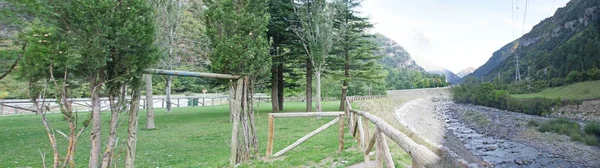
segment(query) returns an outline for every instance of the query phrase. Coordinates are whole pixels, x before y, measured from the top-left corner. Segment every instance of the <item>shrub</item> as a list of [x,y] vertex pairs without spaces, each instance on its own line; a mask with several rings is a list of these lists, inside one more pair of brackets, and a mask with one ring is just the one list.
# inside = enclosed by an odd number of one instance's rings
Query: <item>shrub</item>
[[572,71],[567,75],[567,79],[566,79],[568,83],[574,83],[578,82],[583,81],[584,77],[585,77],[585,73],[577,71]]
[[596,68],[598,67],[593,67],[595,68],[588,69],[586,73],[588,81],[589,80],[600,80],[600,69]]
[[538,129],[541,132],[552,132],[569,136],[571,140],[578,141],[582,142],[588,145],[592,145],[596,146],[600,145],[597,137],[600,132],[599,127],[600,129],[600,123],[593,122],[586,124],[584,130],[586,131],[582,131],[578,123],[563,118],[559,118],[542,123]]
[[557,119],[556,119],[545,122],[541,124],[538,130],[541,132],[552,132],[560,134],[567,135],[571,137],[575,137],[580,135],[580,126],[576,123],[567,119],[561,118]]
[[541,124],[537,121],[535,120],[529,120],[527,124],[528,126],[533,127],[537,127]]
[[600,123],[598,122],[589,122],[591,123],[587,123],[584,128],[585,133],[591,135],[600,136]]

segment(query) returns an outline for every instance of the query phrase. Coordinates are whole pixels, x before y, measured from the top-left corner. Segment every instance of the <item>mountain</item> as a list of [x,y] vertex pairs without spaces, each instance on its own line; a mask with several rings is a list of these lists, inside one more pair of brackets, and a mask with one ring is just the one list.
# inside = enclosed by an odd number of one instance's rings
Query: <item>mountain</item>
[[424,72],[425,70],[421,67],[413,60],[408,52],[401,46],[394,41],[381,34],[376,34],[375,40],[380,49],[380,53],[376,53],[384,58],[379,59],[379,63],[385,67],[400,69],[409,70],[414,70]]
[[456,74],[458,77],[463,78],[463,77],[472,73],[476,70],[476,68],[470,67],[467,68],[462,70]]
[[516,59],[518,54],[519,60],[519,67],[522,80],[537,80],[542,82],[555,81],[563,81],[569,73],[587,71],[591,69],[600,67],[600,23],[600,1],[594,0],[571,0],[566,6],[558,9],[553,16],[542,21],[533,27],[531,31],[519,38],[497,50],[487,62],[472,73],[464,77],[463,80],[470,77],[474,77],[488,81],[494,80],[504,83],[509,83],[515,81],[516,71]]
[[461,78],[455,74],[451,71],[447,69],[443,68],[444,69],[428,71],[426,72],[431,73],[442,75],[444,75],[448,83],[454,84],[458,84]]
[[416,88],[442,87],[447,85],[446,78],[442,75],[430,73],[426,72],[424,68],[418,65],[416,62],[405,49],[394,41],[381,34],[376,34],[374,40],[379,49],[375,54],[382,57],[377,62],[383,67],[387,74],[386,81],[386,86],[388,90],[392,90]]
[[426,72],[436,74],[443,75],[446,79],[446,81],[452,84],[456,84],[459,83],[460,79],[460,77],[459,77],[451,71],[445,68],[439,66],[431,62],[430,62],[423,58],[419,57],[416,57],[414,58],[417,64],[418,65],[424,69],[425,69]]

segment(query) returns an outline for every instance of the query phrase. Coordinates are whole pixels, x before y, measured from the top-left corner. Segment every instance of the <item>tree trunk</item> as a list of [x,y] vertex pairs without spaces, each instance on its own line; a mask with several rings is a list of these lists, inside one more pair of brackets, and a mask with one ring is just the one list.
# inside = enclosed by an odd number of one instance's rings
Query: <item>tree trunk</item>
[[127,148],[125,160],[125,167],[128,168],[133,168],[136,166],[134,165],[136,153],[137,137],[138,121],[139,103],[141,91],[139,87],[134,86],[132,89],[133,93],[130,104],[129,115],[128,129]]
[[91,143],[90,158],[88,168],[98,168],[99,164],[101,144],[101,118],[100,111],[101,113],[100,91],[101,85],[99,81],[94,77],[91,88],[92,92],[91,94],[92,106],[92,118],[91,139]]
[[272,112],[279,112],[279,98],[278,93],[279,89],[278,84],[278,66],[276,65],[274,57],[273,58],[273,64],[271,68],[271,85],[272,83],[271,90],[271,96]]
[[114,150],[116,145],[116,137],[119,115],[120,109],[121,111],[120,101],[124,101],[123,99],[119,99],[115,100],[115,95],[111,94],[109,97],[109,100],[111,112],[110,128],[108,140],[105,149],[100,168],[109,168],[111,165],[113,157]]
[[278,93],[277,97],[278,95],[279,110],[282,111],[283,111],[284,99],[284,78],[283,74],[284,68],[283,61],[280,61],[280,62],[277,68],[277,71]]
[[322,111],[321,102],[322,101],[321,94],[321,72],[319,71],[315,71],[316,81],[316,100],[316,108],[317,112],[321,112]]
[[170,113],[171,111],[171,90],[172,76],[170,75],[168,75],[166,81],[167,79],[167,84],[165,89],[166,97],[166,113]]
[[146,74],[145,82],[146,86],[146,102],[147,118],[146,129],[155,129],[154,117],[154,113],[152,93],[152,75],[150,74]]
[[347,94],[348,85],[348,81],[350,77],[349,73],[350,69],[350,61],[348,49],[346,48],[344,52],[345,61],[344,64],[344,78],[345,76],[343,83],[341,96],[340,100],[340,111],[345,111],[345,105]]
[[313,68],[310,59],[307,59],[306,66],[306,112],[312,112],[312,80]]

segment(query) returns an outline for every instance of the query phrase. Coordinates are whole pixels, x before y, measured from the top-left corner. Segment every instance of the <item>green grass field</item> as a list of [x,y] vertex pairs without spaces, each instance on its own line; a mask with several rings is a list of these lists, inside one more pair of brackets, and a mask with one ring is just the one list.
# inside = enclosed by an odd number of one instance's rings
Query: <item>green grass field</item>
[[[167,114],[161,109],[157,109],[155,121],[158,129],[154,130],[142,130],[146,122],[144,111],[140,111],[136,167],[228,167],[229,149],[229,143],[231,135],[231,124],[228,120],[228,106],[210,106],[208,107],[182,108],[174,108],[172,113]],[[0,167],[42,167],[40,152],[45,153],[47,165],[52,159],[52,152],[45,132],[41,123],[40,116],[32,115],[0,116]],[[345,138],[345,152],[337,154],[338,134],[338,126],[334,125],[274,161],[265,161],[259,160],[240,166],[245,167],[293,167],[306,166],[323,167],[318,164],[345,166],[362,161],[363,157],[358,150],[351,148],[357,144],[346,131]],[[281,150],[301,137],[333,119],[334,118],[276,118],[275,123],[275,129],[274,152]],[[260,155],[264,156],[266,147],[267,121],[267,113],[271,111],[270,104],[260,104],[260,110],[257,115],[256,124],[260,147]],[[76,160],[77,167],[86,167],[89,159],[89,128],[77,143]],[[118,130],[119,139],[117,152],[119,165],[123,165],[125,139],[127,123],[127,115],[123,113],[120,117],[122,122]],[[66,132],[68,127],[59,114],[49,114],[48,118],[54,128]],[[286,103],[285,111],[304,111],[305,103]],[[102,113],[103,129],[102,135],[105,142],[108,133],[109,113]],[[324,111],[336,111],[340,102],[324,102]],[[62,155],[66,146],[66,139],[57,134]],[[89,113],[79,113],[81,123],[84,117],[88,117]]]
[[600,81],[590,81],[586,82],[577,83],[560,87],[549,88],[537,93],[527,94],[516,94],[511,96],[515,98],[535,98],[539,97],[548,98],[575,99],[579,100],[590,99],[595,99],[600,98]]

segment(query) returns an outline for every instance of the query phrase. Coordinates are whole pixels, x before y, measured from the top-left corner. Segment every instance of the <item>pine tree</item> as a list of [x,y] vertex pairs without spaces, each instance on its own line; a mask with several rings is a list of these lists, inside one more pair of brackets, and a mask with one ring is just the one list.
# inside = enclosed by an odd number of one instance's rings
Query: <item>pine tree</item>
[[335,18],[335,25],[336,31],[341,35],[339,42],[336,43],[334,53],[339,56],[333,58],[330,62],[334,71],[342,69],[343,73],[343,82],[340,109],[343,112],[345,100],[348,92],[349,81],[358,82],[374,83],[379,85],[383,84],[384,77],[382,71],[382,67],[374,61],[380,57],[374,55],[379,48],[375,44],[373,35],[370,35],[367,31],[374,26],[369,22],[368,18],[359,16],[360,12],[356,10],[360,5],[360,0],[342,0],[341,3],[340,11]]
[[294,34],[290,29],[292,26],[291,21],[294,20],[293,5],[292,1],[286,0],[271,0],[269,3],[269,9],[270,19],[267,34],[271,43],[270,52],[272,62],[271,71],[271,88],[272,106],[273,112],[277,112],[283,109],[283,95],[284,81],[283,77],[284,65],[292,59],[289,56],[291,52],[291,48],[295,47],[293,42],[297,39]]

